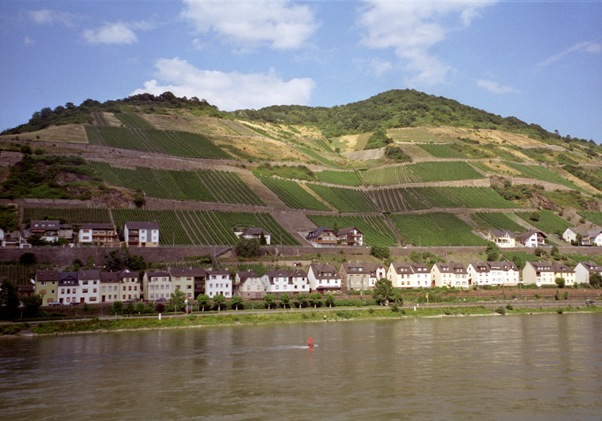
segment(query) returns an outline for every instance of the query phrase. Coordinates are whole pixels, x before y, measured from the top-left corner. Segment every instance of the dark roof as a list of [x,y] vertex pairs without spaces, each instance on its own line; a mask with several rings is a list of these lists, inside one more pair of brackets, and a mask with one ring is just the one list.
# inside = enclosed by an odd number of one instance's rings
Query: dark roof
[[112,224],[108,223],[104,223],[96,222],[94,223],[85,223],[81,225],[81,229],[91,229],[110,230],[114,230],[115,228]]
[[147,222],[136,221],[132,222],[126,222],[125,225],[128,229],[159,229],[159,224],[156,222]]
[[33,230],[59,230],[60,228],[60,221],[58,220],[31,220],[30,224],[30,228]]
[[341,229],[336,233],[339,235],[345,235],[354,230],[356,230],[361,234],[362,232],[358,229],[356,227],[352,226],[353,227],[346,227]]
[[242,235],[261,236],[262,232],[264,236],[268,235],[272,235],[268,232],[263,229],[258,227],[247,227],[249,228],[245,228],[242,232]]
[[334,234],[336,234],[333,229],[323,226],[319,227],[312,231],[308,233],[308,234],[306,238],[310,239],[311,238],[315,238],[320,237],[323,233],[328,232]]
[[79,280],[99,280],[100,278],[100,270],[95,269],[91,269],[89,270],[80,270],[77,272],[77,276]]
[[36,280],[39,281],[58,281],[59,279],[59,272],[56,270],[51,270],[48,269],[44,270],[40,270],[36,271]]
[[179,276],[177,277],[185,276],[200,277],[204,277],[207,275],[207,271],[205,269],[201,268],[174,268],[169,270],[172,276]]

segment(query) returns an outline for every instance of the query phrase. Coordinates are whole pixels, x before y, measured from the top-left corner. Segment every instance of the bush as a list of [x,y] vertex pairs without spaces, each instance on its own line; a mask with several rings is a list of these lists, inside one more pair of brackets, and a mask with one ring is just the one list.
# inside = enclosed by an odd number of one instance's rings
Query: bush
[[506,308],[502,307],[500,307],[496,309],[495,312],[501,315],[505,315],[506,313]]

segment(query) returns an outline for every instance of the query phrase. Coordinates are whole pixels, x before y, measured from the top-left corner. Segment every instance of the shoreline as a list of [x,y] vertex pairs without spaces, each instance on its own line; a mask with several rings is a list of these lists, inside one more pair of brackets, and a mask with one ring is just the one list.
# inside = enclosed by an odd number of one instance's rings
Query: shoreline
[[404,320],[420,318],[433,318],[489,316],[511,316],[549,314],[569,314],[602,313],[602,308],[597,306],[583,307],[540,307],[513,309],[501,305],[496,308],[484,306],[471,306],[421,307],[414,310],[410,308],[402,308],[396,311],[386,307],[354,308],[337,307],[329,308],[281,311],[269,310],[251,313],[233,312],[226,314],[211,314],[171,315],[161,317],[124,317],[108,319],[81,319],[41,322],[18,322],[0,325],[0,328],[11,327],[12,333],[6,333],[2,328],[0,338],[33,338],[43,336],[55,336],[79,334],[89,334],[152,330],[215,327],[246,326],[274,324],[345,322],[367,320]]

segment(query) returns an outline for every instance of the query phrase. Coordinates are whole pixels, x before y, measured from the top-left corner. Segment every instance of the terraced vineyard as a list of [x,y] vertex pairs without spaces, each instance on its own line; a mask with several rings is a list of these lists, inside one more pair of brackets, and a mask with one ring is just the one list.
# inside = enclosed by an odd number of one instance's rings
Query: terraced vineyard
[[108,209],[104,208],[61,208],[39,207],[25,207],[23,210],[23,221],[50,219],[48,220],[60,220],[70,224],[78,224],[95,222],[104,223],[112,222]]
[[362,183],[358,176],[355,172],[347,171],[330,171],[327,170],[323,171],[315,172],[316,177],[321,181],[325,183],[336,184],[347,186],[356,187],[360,186]]
[[370,212],[376,210],[374,204],[366,193],[360,190],[325,186],[316,184],[308,183],[308,186],[325,200],[333,205],[338,210],[342,212]]
[[465,158],[467,157],[457,150],[450,144],[431,143],[427,144],[419,144],[418,146],[426,151],[433,156],[437,158]]
[[505,162],[508,166],[520,172],[523,177],[535,179],[562,185],[582,192],[582,189],[569,180],[561,176],[555,172],[539,165],[525,165],[512,162]]
[[123,227],[126,222],[142,222],[149,221],[158,222],[160,229],[160,245],[193,245],[194,243],[181,223],[177,216],[176,211],[170,210],[131,209],[112,209],[111,213],[116,224],[119,228]]
[[296,182],[279,178],[271,177],[266,177],[260,176],[259,178],[263,184],[271,190],[289,207],[295,209],[302,209],[327,211],[332,210],[325,205],[305,190]]
[[171,131],[151,129],[143,129],[136,127],[116,127],[86,126],[86,132],[90,143],[104,146],[170,155],[195,158],[218,159],[231,159],[231,156],[208,139],[200,134],[178,131]]
[[519,233],[525,230],[525,228],[510,218],[507,214],[501,213],[478,212],[472,214],[471,217],[481,229],[504,230],[511,231],[515,233]]
[[113,167],[108,164],[100,162],[93,162],[92,165],[108,184],[126,187],[131,189],[144,191],[148,196],[167,199],[182,200],[192,200],[210,202],[242,204],[262,206],[263,202],[251,188],[241,180],[237,173],[230,172],[209,170],[197,171],[177,171],[137,167],[133,169],[128,169]]
[[503,209],[515,207],[512,202],[506,200],[492,189],[484,187],[418,187],[414,188],[399,188],[371,190],[369,194],[382,212],[401,212],[415,210],[421,210],[437,208],[480,208]]
[[548,210],[542,210],[537,212],[538,220],[534,220],[532,217],[532,213],[522,212],[516,214],[527,222],[543,232],[550,234],[554,233],[560,235],[568,228],[572,226],[572,224]]
[[602,227],[602,212],[586,211],[581,211],[580,210],[579,215],[591,222],[597,225]]
[[117,113],[113,114],[122,122],[125,127],[130,128],[149,129],[153,129],[153,126],[146,120],[138,114],[134,113]]
[[364,235],[364,241],[366,246],[375,246],[392,247],[397,245],[398,241],[395,235],[385,221],[384,216],[347,216],[313,215],[308,215],[308,218],[317,226],[327,226],[332,228],[336,227],[339,229],[353,226],[359,229]]
[[458,161],[450,162],[426,162],[414,164],[393,166],[381,168],[370,169],[363,172],[362,176],[367,184],[375,186],[382,186],[411,183],[449,181],[480,179],[484,177],[466,162]]
[[471,232],[471,228],[464,222],[452,214],[446,213],[432,213],[430,214],[417,214],[391,215],[391,218],[403,239],[404,244],[412,244],[416,246],[482,246],[488,244],[485,240],[477,236]]

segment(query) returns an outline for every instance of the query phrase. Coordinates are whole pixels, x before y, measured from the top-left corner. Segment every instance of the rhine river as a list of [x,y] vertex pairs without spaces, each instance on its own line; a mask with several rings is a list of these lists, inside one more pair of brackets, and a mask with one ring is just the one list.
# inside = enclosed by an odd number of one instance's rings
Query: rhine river
[[[539,315],[482,317],[456,317],[384,321],[325,322],[302,324],[197,328],[8,339],[0,339],[0,419],[7,420],[308,420],[599,420],[602,416],[602,315],[588,314]],[[311,351],[304,345],[310,336],[317,346]]]

